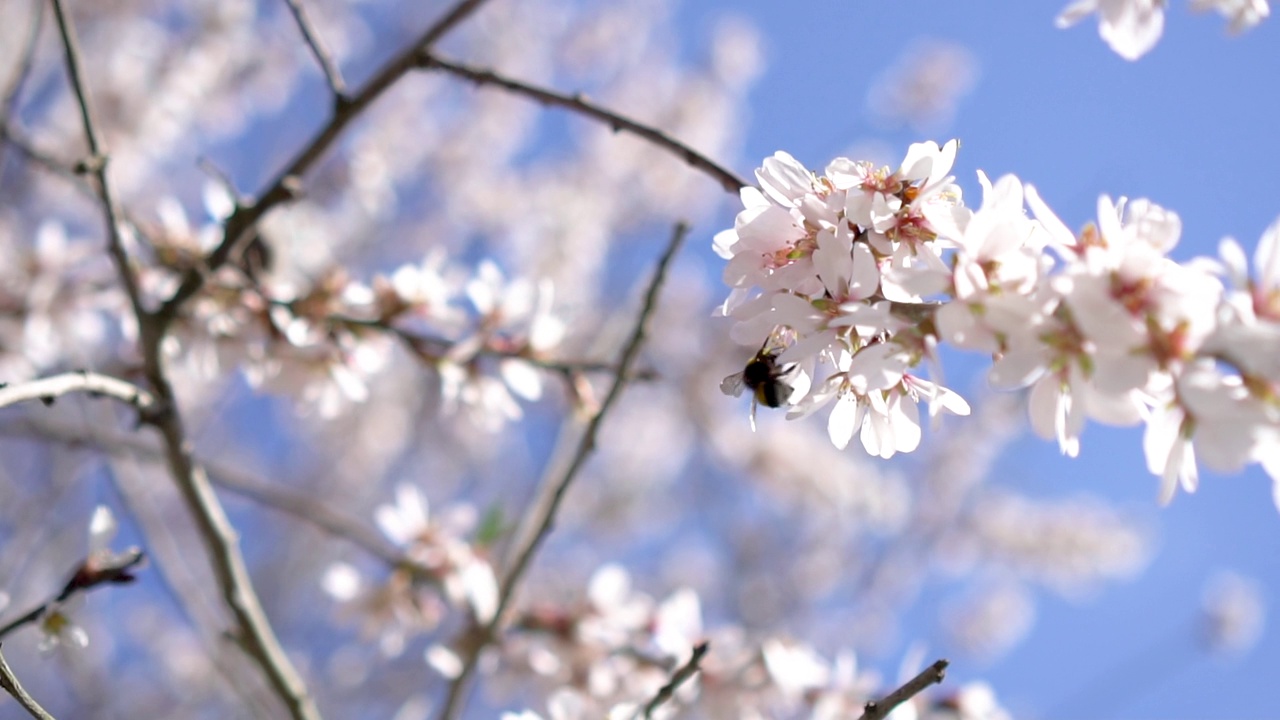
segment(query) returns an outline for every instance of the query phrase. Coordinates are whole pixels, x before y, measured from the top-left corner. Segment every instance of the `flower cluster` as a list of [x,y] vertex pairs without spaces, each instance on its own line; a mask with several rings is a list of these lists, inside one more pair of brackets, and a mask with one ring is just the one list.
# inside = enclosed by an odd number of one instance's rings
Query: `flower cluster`
[[930,416],[942,409],[964,415],[968,406],[952,392],[911,372],[922,360],[933,360],[939,343],[992,354],[991,382],[1000,388],[1028,387],[1032,427],[1075,457],[1086,419],[1117,425],[1147,424],[1144,446],[1150,471],[1163,478],[1161,497],[1167,503],[1179,483],[1190,492],[1197,484],[1196,456],[1216,471],[1231,472],[1257,462],[1280,484],[1280,226],[1271,226],[1258,247],[1252,275],[1240,246],[1224,241],[1220,257],[1181,264],[1167,257],[1181,235],[1178,215],[1149,201],[1100,198],[1097,222],[1073,234],[1030,186],[1011,175],[992,183],[979,172],[985,197],[977,211],[964,206],[948,173],[956,150],[954,141],[941,148],[932,143],[913,145],[897,172],[837,158],[818,176],[785,154],[776,154],[756,173],[762,189],[748,188],[734,229],[717,235],[714,246],[729,262],[725,279],[734,289],[721,311],[737,321],[732,332],[740,342],[787,345],[777,360],[793,364],[797,390],[789,399],[792,415],[802,415],[835,400],[827,429],[840,448],[857,429],[868,452],[884,457],[916,448],[920,437],[918,401],[928,401]]
[[[414,357],[439,373],[443,411],[462,412],[477,425],[493,432],[523,414],[515,397],[536,401],[542,393],[542,375],[538,370],[565,335],[565,324],[551,312],[555,294],[549,280],[507,279],[492,261],[481,261],[472,276],[448,264],[443,253],[433,252],[420,263],[403,265],[366,283],[356,280],[343,268],[333,265],[305,284],[260,268],[225,265],[208,279],[203,290],[184,308],[166,347],[201,377],[211,380],[232,367],[242,367],[252,387],[298,398],[303,409],[314,409],[323,417],[335,417],[349,403],[367,400],[371,378],[387,366],[396,340]],[[179,275],[201,260],[219,236],[216,222],[192,229],[178,204],[170,199],[159,204],[160,224],[145,234],[153,264],[141,272],[143,288],[156,299],[167,297],[176,286]],[[206,192],[206,205],[212,220],[224,218],[232,208],[217,192]]]
[[[868,701],[879,699],[893,687],[873,671],[860,667],[852,650],[843,650],[833,659],[826,658],[809,645],[784,636],[749,639],[741,627],[727,627],[704,633],[699,596],[688,588],[678,590],[660,602],[632,588],[628,573],[617,565],[605,565],[592,576],[585,601],[564,606],[538,605],[525,612],[513,633],[502,643],[500,667],[528,668],[555,689],[546,694],[549,717],[562,720],[635,717],[678,668],[688,662],[695,645],[705,638],[709,645],[695,676],[679,686],[671,700],[652,714],[656,717],[682,716],[680,708],[692,710],[695,716],[753,718],[806,716],[820,720],[858,716]],[[940,698],[916,698],[901,711],[907,717],[1000,720],[1007,717],[988,687],[976,682]],[[511,720],[534,720],[541,717],[528,710],[503,716]],[[903,681],[919,669],[908,661]]]
[[914,144],[898,171],[839,157],[818,177],[784,152],[774,155],[757,172],[760,188],[747,187],[741,192],[745,210],[738,215],[734,228],[715,236],[715,250],[728,261],[724,279],[734,289],[719,311],[737,321],[731,333],[738,342],[766,346],[789,343],[777,359],[793,367],[792,415],[805,415],[833,402],[828,428],[833,443],[843,448],[857,431],[867,452],[886,458],[916,449],[920,440],[919,401],[926,400],[931,417],[943,410],[966,415],[970,408],[957,394],[908,370],[934,355],[935,334],[924,320],[932,310],[925,298],[946,289],[947,268],[941,250],[952,245],[938,230],[956,226],[961,194],[949,173],[958,145],[954,140],[941,148],[936,143]]
[[368,585],[355,567],[343,562],[333,563],[325,573],[322,583],[327,593],[364,618],[366,632],[378,634],[381,651],[388,656],[400,656],[410,636],[436,628],[445,617],[450,607],[467,609],[477,621],[484,623],[492,619],[497,609],[498,587],[492,566],[479,548],[465,538],[475,526],[475,509],[465,505],[450,508],[437,519],[429,516],[427,499],[414,486],[401,485],[396,490],[396,505],[381,505],[375,511],[375,519],[381,529],[404,553],[404,561],[379,585]]

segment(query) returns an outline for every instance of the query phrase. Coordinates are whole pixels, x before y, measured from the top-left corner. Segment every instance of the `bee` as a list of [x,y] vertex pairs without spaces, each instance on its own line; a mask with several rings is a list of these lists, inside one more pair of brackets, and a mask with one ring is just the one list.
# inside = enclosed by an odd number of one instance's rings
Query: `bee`
[[736,397],[740,397],[745,387],[752,391],[751,424],[754,431],[756,410],[759,404],[771,408],[777,408],[787,404],[795,389],[790,379],[795,368],[795,364],[783,365],[777,359],[783,348],[769,346],[771,342],[767,341],[748,362],[742,371],[728,376],[721,383],[722,393]]

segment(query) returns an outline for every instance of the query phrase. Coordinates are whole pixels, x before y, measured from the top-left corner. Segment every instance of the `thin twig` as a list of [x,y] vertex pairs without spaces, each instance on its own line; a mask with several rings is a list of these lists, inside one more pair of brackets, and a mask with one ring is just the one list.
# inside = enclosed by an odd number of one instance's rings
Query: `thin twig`
[[[358,518],[333,507],[311,495],[287,486],[266,481],[249,473],[215,461],[201,460],[211,483],[232,493],[310,524],[336,538],[352,543],[393,568],[412,566],[411,560]],[[74,429],[44,422],[23,422],[0,425],[0,435],[9,436],[23,435],[74,446],[83,446],[111,457],[121,458],[135,456],[142,461],[157,462],[165,460],[164,452],[152,443],[134,434],[116,434],[104,437],[86,434]]]
[[87,371],[78,371],[27,381],[12,385],[0,385],[0,408],[23,402],[39,400],[46,404],[52,404],[55,398],[75,392],[82,392],[114,398],[132,406],[145,413],[156,407],[151,393],[131,383],[109,376]]
[[[0,107],[0,127],[6,127],[17,106],[20,93],[29,75],[34,62],[34,57],[43,23],[43,4],[38,0],[33,1],[33,15],[30,29],[18,68],[11,79],[3,94],[3,103]],[[3,158],[4,146],[0,143],[0,167],[3,167]]]
[[67,602],[71,597],[105,585],[130,583],[135,580],[134,571],[145,559],[144,553],[135,547],[117,556],[105,558],[91,556],[82,561],[72,572],[68,580],[57,594],[46,601],[0,627],[0,640],[19,628],[37,621],[50,610]]
[[579,94],[568,95],[503,76],[487,69],[476,68],[447,60],[427,49],[420,52],[418,61],[423,68],[441,70],[469,80],[478,85],[492,85],[533,99],[546,105],[561,107],[606,124],[616,132],[625,131],[633,134],[673,153],[695,168],[709,175],[723,186],[727,192],[736,193],[748,184],[734,173],[703,154],[658,129],[645,125],[595,104]]
[[98,196],[85,179],[77,173],[73,163],[65,162],[38,148],[17,128],[10,124],[0,125],[0,137],[6,146],[11,146],[30,162],[41,167],[52,174],[74,183],[77,188],[96,201]]
[[927,668],[879,701],[871,701],[867,703],[859,720],[883,720],[897,707],[932,685],[941,683],[945,677],[945,671],[949,664],[947,659],[939,659]]
[[52,716],[41,707],[39,703],[27,693],[20,683],[5,659],[2,653],[0,653],[0,686],[16,699],[19,704],[36,720],[53,720]]
[[107,158],[101,145],[83,80],[75,36],[61,0],[51,0],[64,46],[68,73],[78,104],[91,156],[84,164],[85,169],[95,175],[108,226],[108,253],[115,265],[138,322],[139,340],[145,374],[157,401],[157,410],[142,419],[161,432],[170,472],[194,518],[226,604],[235,618],[240,646],[260,668],[272,688],[296,720],[314,720],[320,717],[314,701],[279,643],[257,597],[243,557],[238,548],[238,537],[201,467],[193,461],[173,389],[165,373],[160,349],[166,325],[144,307],[141,293],[124,250],[119,219],[106,174]]
[[677,689],[699,671],[701,661],[709,649],[709,643],[705,641],[693,647],[691,656],[688,661],[677,669],[673,674],[669,682],[662,686],[651,700],[641,709],[636,712],[636,717],[642,716],[648,720],[660,706],[671,699]]
[[292,199],[298,194],[302,176],[319,160],[347,126],[393,85],[417,66],[417,59],[420,51],[431,46],[481,6],[486,0],[461,0],[450,11],[387,63],[342,105],[336,109],[329,121],[316,133],[258,197],[255,201],[239,205],[224,223],[223,237],[202,266],[187,270],[174,294],[162,305],[157,314],[162,326],[167,325],[176,315],[181,306],[202,287],[207,275],[229,261],[253,235],[252,230],[267,212],[282,203]]
[[214,483],[231,492],[304,521],[332,535],[358,546],[392,567],[406,567],[411,560],[359,520],[333,508],[313,496],[276,483],[266,482],[251,475],[228,467],[211,465],[208,470]]
[[688,231],[685,223],[677,223],[667,247],[659,260],[631,334],[620,356],[617,373],[605,398],[586,426],[576,452],[563,474],[553,485],[550,501],[541,508],[531,506],[531,512],[542,512],[533,521],[537,529],[529,538],[526,545],[517,552],[514,561],[501,582],[497,610],[485,628],[472,628],[468,634],[473,637],[466,646],[462,672],[450,683],[446,700],[439,717],[445,720],[452,720],[460,714],[470,679],[476,669],[481,650],[498,636],[504,615],[513,600],[516,589],[542,543],[549,534],[566,493],[595,447],[597,435],[602,422],[621,395],[646,334],[648,320],[656,309],[658,297],[668,270]]
[[[392,324],[391,320],[358,318],[340,314],[331,314],[325,318],[327,322],[334,325],[373,330],[391,335],[403,343],[421,359],[433,363],[449,357],[450,353],[457,345],[458,341],[440,337],[415,333]],[[605,373],[616,375],[618,371],[616,364],[606,361],[576,360],[552,360],[535,356],[523,348],[510,349],[494,347],[485,344],[475,350],[474,356],[500,359],[518,359],[536,367],[569,377],[583,373]],[[630,380],[637,381],[650,381],[657,378],[657,372],[651,369],[641,369],[633,373]],[[268,300],[274,305],[289,307],[291,302]]]
[[339,109],[348,102],[346,95],[346,87],[337,64],[332,55],[322,42],[319,35],[300,0],[284,0],[299,27],[305,41],[322,70],[334,98],[335,108]]
[[107,251],[115,265],[132,307],[141,318],[145,313],[140,289],[125,253],[120,220],[107,178],[108,159],[102,146],[82,76],[77,40],[61,0],[50,0],[64,46],[67,70],[80,112],[84,132],[91,156],[82,163],[82,167],[96,178],[107,225]]

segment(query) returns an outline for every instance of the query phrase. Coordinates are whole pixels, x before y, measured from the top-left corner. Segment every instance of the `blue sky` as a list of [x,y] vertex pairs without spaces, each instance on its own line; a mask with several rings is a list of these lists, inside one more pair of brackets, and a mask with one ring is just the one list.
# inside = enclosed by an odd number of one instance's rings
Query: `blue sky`
[[[1250,253],[1263,231],[1280,213],[1280,149],[1273,138],[1280,111],[1280,28],[1273,19],[1241,37],[1230,37],[1218,15],[1193,15],[1183,1],[1172,3],[1161,43],[1135,64],[1119,58],[1100,40],[1093,18],[1065,31],[1054,27],[1055,3],[869,2],[842,0],[803,3],[697,0],[682,8],[681,24],[694,38],[705,32],[712,18],[728,12],[747,17],[762,31],[767,68],[753,91],[744,155],[752,163],[780,149],[817,168],[859,141],[878,140],[903,152],[910,142],[928,139],[911,130],[878,131],[866,110],[867,87],[916,40],[929,38],[963,45],[975,55],[980,73],[975,89],[960,102],[954,122],[933,139],[959,138],[963,145],[954,171],[971,199],[981,197],[974,172],[981,168],[993,177],[1012,172],[1034,185],[1070,227],[1078,227],[1094,217],[1097,195],[1147,197],[1180,213],[1184,237],[1173,255],[1179,259],[1214,253],[1220,237],[1233,234]],[[1167,510],[1155,507],[1156,480],[1145,472],[1140,431],[1090,426],[1078,460],[1062,458],[1055,445],[1027,436],[1001,464],[1002,480],[1050,497],[1092,491],[1150,515],[1159,531],[1158,553],[1146,573],[1078,602],[1045,599],[1032,637],[997,663],[954,668],[956,678],[987,677],[1020,716],[1052,718],[1266,717],[1274,715],[1280,695],[1273,671],[1280,666],[1280,630],[1272,622],[1250,655],[1234,659],[1212,658],[1194,649],[1195,615],[1206,579],[1225,568],[1258,580],[1271,612],[1280,591],[1280,515],[1272,503],[1268,478],[1257,468],[1231,478],[1206,474],[1196,495],[1179,495]]]

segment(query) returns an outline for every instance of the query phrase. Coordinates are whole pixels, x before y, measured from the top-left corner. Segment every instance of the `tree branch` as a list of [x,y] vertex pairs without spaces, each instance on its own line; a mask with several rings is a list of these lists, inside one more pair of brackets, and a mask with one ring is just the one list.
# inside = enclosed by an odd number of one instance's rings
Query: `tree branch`
[[75,392],[80,392],[114,398],[134,407],[144,414],[155,408],[155,400],[150,393],[128,382],[109,376],[87,371],[78,371],[23,382],[13,385],[0,384],[0,408],[27,401],[39,400],[46,404],[52,404],[55,398]]
[[65,50],[68,74],[80,109],[80,113],[91,156],[82,166],[95,175],[108,226],[108,253],[115,265],[138,322],[139,339],[145,374],[157,401],[157,411],[142,418],[161,432],[170,472],[196,522],[224,599],[236,621],[239,644],[266,675],[268,682],[296,720],[314,720],[320,717],[310,694],[276,638],[257,597],[243,557],[238,548],[238,538],[202,469],[194,463],[176,404],[176,396],[164,372],[160,348],[166,324],[146,309],[123,247],[118,215],[106,174],[107,158],[101,145],[82,78],[77,42],[61,0],[51,0]]
[[90,154],[78,167],[96,178],[98,192],[104,211],[107,228],[107,250],[116,268],[132,307],[140,319],[146,314],[139,287],[130,267],[125,253],[117,207],[113,199],[107,177],[108,159],[101,143],[81,73],[81,66],[76,38],[61,0],[50,0],[63,43],[69,79],[78,104],[83,128]]
[[187,270],[174,294],[162,305],[157,314],[164,327],[174,318],[180,307],[202,287],[207,273],[217,269],[231,259],[252,236],[251,230],[270,209],[297,196],[302,176],[318,161],[349,124],[363,113],[371,104],[400,79],[416,67],[419,52],[428,48],[481,6],[485,0],[460,0],[453,9],[429,28],[417,39],[388,62],[343,104],[338,106],[327,124],[317,132],[259,196],[256,201],[237,206],[224,225],[223,237],[218,245],[209,255],[202,267]]
[[340,111],[343,105],[347,103],[346,88],[339,69],[332,55],[324,45],[300,0],[284,0],[299,27],[305,41],[322,70],[334,98],[335,112]]
[[2,653],[0,653],[0,686],[16,699],[20,705],[36,720],[53,720],[52,716],[43,709],[37,701],[29,695],[21,685],[9,666]]
[[859,720],[883,720],[898,706],[910,699],[932,685],[941,683],[945,677],[945,671],[949,664],[947,659],[939,659],[923,671],[892,692],[887,695],[879,701],[871,701],[867,703]]
[[641,709],[637,711],[635,717],[643,716],[645,720],[649,720],[654,712],[664,703],[670,700],[679,686],[688,680],[700,670],[700,664],[702,659],[709,650],[709,643],[705,641],[694,646],[690,659],[674,672],[669,682],[662,686],[651,700]]
[[[617,373],[607,395],[585,429],[577,450],[568,467],[552,488],[551,499],[534,519],[537,528],[524,547],[516,553],[514,562],[501,582],[497,609],[491,621],[483,628],[473,627],[468,632],[469,636],[481,633],[471,643],[467,641],[462,671],[450,684],[446,700],[439,717],[445,720],[453,720],[461,712],[468,685],[476,667],[481,650],[498,637],[504,615],[510,606],[519,583],[545,538],[549,534],[566,493],[595,447],[597,434],[604,419],[621,395],[646,334],[647,321],[656,308],[658,297],[668,270],[688,231],[686,224],[677,223],[667,247],[659,260],[632,332],[620,356]],[[532,505],[529,512],[538,512],[538,505]]]
[[580,94],[567,95],[502,76],[490,70],[472,67],[444,59],[425,48],[419,53],[418,62],[424,69],[438,69],[469,80],[479,86],[492,85],[529,98],[548,106],[562,107],[610,126],[615,132],[626,131],[669,151],[719,182],[726,191],[736,193],[748,184],[743,179],[703,154],[657,129],[637,122],[589,101]]

